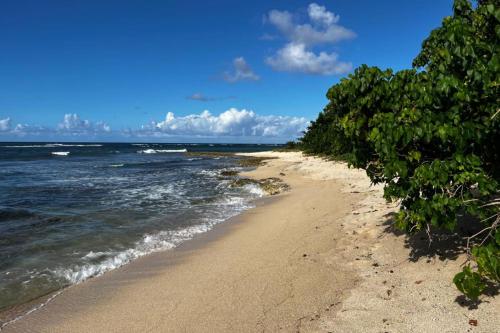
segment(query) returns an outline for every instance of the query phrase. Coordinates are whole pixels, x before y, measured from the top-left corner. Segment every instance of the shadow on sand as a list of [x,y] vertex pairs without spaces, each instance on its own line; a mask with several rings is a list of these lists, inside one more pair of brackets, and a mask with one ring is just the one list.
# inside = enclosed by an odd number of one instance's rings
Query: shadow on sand
[[[472,219],[466,217],[459,219],[457,230],[453,232],[445,230],[432,229],[429,236],[424,230],[411,235],[406,234],[405,232],[395,228],[394,223],[395,213],[390,213],[385,216],[386,220],[383,225],[385,226],[384,232],[393,234],[399,237],[404,237],[405,248],[409,249],[409,261],[414,262],[424,259],[429,263],[433,260],[437,259],[442,261],[447,260],[457,260],[460,255],[466,253],[467,237],[472,235],[481,229],[481,225]],[[473,301],[463,295],[456,297],[455,302],[470,309],[476,309],[483,300]],[[498,285],[487,283],[487,287],[483,294],[490,297],[497,296],[500,292]]]

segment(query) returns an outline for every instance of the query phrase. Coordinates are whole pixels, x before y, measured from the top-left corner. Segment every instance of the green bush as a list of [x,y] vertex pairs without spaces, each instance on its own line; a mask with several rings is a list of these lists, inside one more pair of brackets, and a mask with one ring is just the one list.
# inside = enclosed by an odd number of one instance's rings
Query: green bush
[[481,231],[470,238],[469,263],[453,280],[459,289],[474,300],[484,290],[486,282],[498,285],[500,281],[500,224],[499,214],[500,152],[500,53],[500,8],[498,0],[479,1],[475,7],[468,0],[454,0],[454,15],[444,19],[441,27],[435,29],[423,43],[421,52],[414,60],[412,69],[395,72],[363,65],[328,90],[329,103],[310,126],[301,140],[301,147],[306,152],[344,158],[352,166],[365,169],[373,183],[385,183],[384,196],[389,200],[401,200],[401,208],[395,222],[397,227],[410,233],[437,228],[456,230],[458,216],[467,215],[475,218],[476,223],[482,223]]

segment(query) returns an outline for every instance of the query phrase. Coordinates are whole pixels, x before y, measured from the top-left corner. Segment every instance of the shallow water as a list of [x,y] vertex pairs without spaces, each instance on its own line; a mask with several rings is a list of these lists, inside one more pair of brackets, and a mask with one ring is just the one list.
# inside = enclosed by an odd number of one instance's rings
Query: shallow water
[[250,186],[235,188],[230,186],[231,178],[219,176],[222,170],[238,169],[235,157],[190,156],[185,151],[258,151],[276,148],[268,145],[204,145],[75,143],[0,143],[0,309],[25,302],[66,286],[103,273],[148,253],[173,248],[180,243],[253,206],[252,200],[262,195],[260,189]]

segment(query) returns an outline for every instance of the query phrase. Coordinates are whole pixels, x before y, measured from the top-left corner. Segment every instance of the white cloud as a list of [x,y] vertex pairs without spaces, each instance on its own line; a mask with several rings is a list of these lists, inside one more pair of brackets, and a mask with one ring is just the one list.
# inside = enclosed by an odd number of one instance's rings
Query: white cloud
[[180,117],[176,117],[171,111],[167,113],[165,120],[158,122],[154,122],[148,126],[144,126],[142,135],[155,135],[160,134],[176,136],[230,136],[253,137],[279,137],[294,138],[300,135],[303,130],[305,130],[309,123],[305,118],[301,117],[277,116],[271,115],[261,116],[252,111],[244,109],[239,110],[235,108],[232,108],[218,115],[213,115],[207,110],[200,113]]
[[311,49],[316,45],[325,44],[332,44],[340,41],[354,38],[357,35],[352,31],[338,24],[340,17],[332,12],[328,11],[326,8],[315,3],[311,3],[308,7],[308,18],[310,22],[301,24],[297,23],[292,14],[287,11],[271,10],[267,17],[267,21],[275,27],[289,42],[276,52],[276,54],[267,58],[266,61],[273,69],[280,71],[302,72],[310,74],[319,74],[326,75],[347,73],[352,67],[351,63],[339,62],[337,53],[330,53],[322,51],[317,54]]
[[68,132],[76,134],[80,133],[82,134],[86,134],[102,132],[111,132],[110,126],[105,123],[101,122],[93,123],[88,120],[84,120],[80,118],[77,114],[65,114],[62,122],[58,124],[57,128],[61,131]]
[[254,73],[243,57],[238,57],[233,60],[232,69],[224,73],[224,78],[227,82],[231,82],[231,83],[245,80],[250,81],[256,81],[260,79],[258,75]]
[[267,63],[276,70],[280,71],[299,72],[311,74],[319,74],[324,75],[341,74],[349,71],[352,67],[351,63],[339,62],[337,53],[333,53],[320,52],[318,55],[311,51],[307,51],[304,44],[292,42],[286,45],[273,56],[266,59]]
[[326,7],[322,6],[319,5],[315,3],[311,3],[308,7],[308,14],[312,21],[317,22],[326,26],[330,26],[338,22],[340,18],[339,15],[335,15],[335,14],[326,10]]
[[0,119],[0,131],[2,132],[9,131],[11,126],[11,119],[8,117],[4,119]]
[[2,136],[23,137],[43,137],[47,139],[56,139],[61,136],[68,137],[74,136],[77,137],[84,137],[95,138],[103,135],[106,136],[112,133],[110,126],[103,122],[93,122],[81,119],[77,114],[65,114],[62,121],[54,127],[46,127],[38,125],[28,124],[23,124],[19,123],[14,126],[11,122],[10,118],[0,120],[0,132]]
[[146,139],[155,139],[174,138],[185,142],[202,141],[214,142],[224,140],[228,140],[232,142],[282,142],[296,138],[309,126],[309,121],[302,117],[298,117],[267,115],[259,115],[250,110],[231,108],[217,115],[213,115],[207,110],[200,113],[177,117],[171,112],[167,113],[165,119],[157,122],[153,122],[138,129],[113,130],[103,122],[93,122],[81,119],[77,114],[66,114],[60,123],[52,127],[46,127],[30,124],[18,124],[14,126],[9,117],[0,121],[0,137],[12,139],[19,138],[39,140],[55,141],[68,139],[73,140],[107,139],[119,140],[135,138]]

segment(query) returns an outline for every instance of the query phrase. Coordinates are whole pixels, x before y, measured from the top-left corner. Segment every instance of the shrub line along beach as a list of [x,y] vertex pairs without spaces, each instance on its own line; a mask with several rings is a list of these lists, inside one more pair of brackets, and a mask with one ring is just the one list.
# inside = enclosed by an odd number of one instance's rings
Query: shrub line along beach
[[403,236],[391,227],[391,217],[398,207],[384,202],[381,186],[372,186],[364,171],[348,168],[344,163],[327,161],[295,152],[250,153],[259,158],[273,157],[255,170],[241,175],[255,180],[279,178],[289,186],[286,192],[259,201],[256,207],[171,250],[156,253],[140,258],[125,266],[67,289],[44,307],[4,327],[4,332],[142,332],[146,331],[197,332],[277,331],[294,332],[494,332],[500,325],[500,299],[486,296],[479,305],[468,303],[450,280],[464,260],[463,255],[449,250],[456,240],[453,235],[444,235],[430,247],[420,239],[422,235]]

